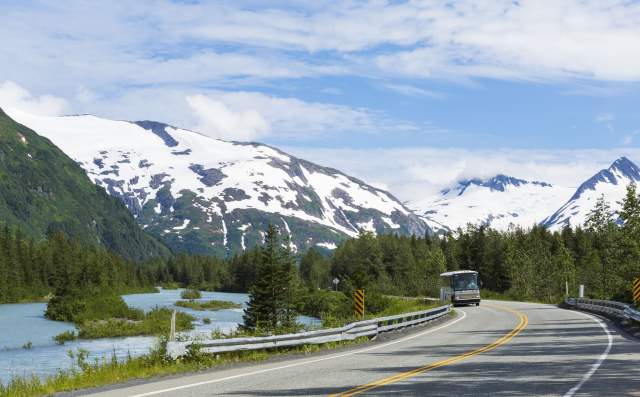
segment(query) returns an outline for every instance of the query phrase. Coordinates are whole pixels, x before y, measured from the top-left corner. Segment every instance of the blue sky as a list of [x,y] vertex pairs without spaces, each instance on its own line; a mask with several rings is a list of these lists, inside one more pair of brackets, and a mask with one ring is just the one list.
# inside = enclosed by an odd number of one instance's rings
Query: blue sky
[[0,58],[0,105],[48,115],[90,113],[109,118],[135,120],[151,118],[225,139],[267,142],[323,164],[339,168],[392,191],[401,198],[411,201],[463,177],[492,175],[499,172],[573,185],[624,154],[639,161],[640,129],[640,2],[619,0],[513,1],[400,1],[290,2],[225,1],[211,2],[158,0],[141,2],[26,1],[18,2],[0,0]]

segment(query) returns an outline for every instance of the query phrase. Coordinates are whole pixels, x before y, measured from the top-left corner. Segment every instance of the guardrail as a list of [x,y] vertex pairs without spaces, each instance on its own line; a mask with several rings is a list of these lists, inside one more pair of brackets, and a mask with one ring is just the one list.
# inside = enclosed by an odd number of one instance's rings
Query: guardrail
[[378,318],[351,323],[342,327],[303,332],[291,334],[260,337],[252,337],[221,339],[210,339],[183,341],[168,341],[167,346],[167,355],[174,359],[187,354],[190,346],[197,344],[202,352],[211,353],[217,353],[235,351],[241,351],[312,344],[320,344],[330,342],[353,340],[359,337],[366,336],[372,337],[382,333],[431,321],[448,314],[451,310],[451,305],[446,305],[434,309]]
[[568,298],[564,301],[567,305],[576,307],[578,309],[585,309],[610,315],[622,319],[631,319],[640,322],[640,311],[636,310],[630,305],[614,301],[601,300],[581,298]]

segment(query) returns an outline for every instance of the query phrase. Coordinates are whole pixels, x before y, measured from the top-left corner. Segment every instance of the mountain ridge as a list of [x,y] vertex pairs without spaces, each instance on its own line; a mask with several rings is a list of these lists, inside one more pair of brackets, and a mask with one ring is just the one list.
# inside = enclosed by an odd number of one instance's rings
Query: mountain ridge
[[425,222],[389,193],[333,168],[322,166],[288,154],[274,147],[254,142],[235,142],[216,139],[191,131],[152,121],[127,122],[102,119],[96,116],[56,117],[35,116],[16,111],[15,115],[26,124],[38,128],[80,164],[92,180],[125,203],[141,226],[175,250],[208,254],[229,255],[262,242],[264,232],[270,222],[291,239],[294,248],[305,249],[312,246],[324,248],[333,247],[346,238],[357,236],[362,229],[377,233],[424,234],[430,230]]

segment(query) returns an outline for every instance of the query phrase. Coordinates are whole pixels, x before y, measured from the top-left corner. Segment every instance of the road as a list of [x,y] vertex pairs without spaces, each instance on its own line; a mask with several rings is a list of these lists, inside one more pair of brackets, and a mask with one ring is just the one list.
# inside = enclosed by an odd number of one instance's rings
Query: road
[[97,391],[92,395],[97,397],[132,396],[289,396],[363,395],[476,396],[640,396],[640,342],[625,335],[609,324],[589,315],[540,304],[483,301],[482,306],[458,308],[456,319],[430,328],[418,328],[393,339],[382,340],[341,352],[292,358],[282,361],[232,368]]

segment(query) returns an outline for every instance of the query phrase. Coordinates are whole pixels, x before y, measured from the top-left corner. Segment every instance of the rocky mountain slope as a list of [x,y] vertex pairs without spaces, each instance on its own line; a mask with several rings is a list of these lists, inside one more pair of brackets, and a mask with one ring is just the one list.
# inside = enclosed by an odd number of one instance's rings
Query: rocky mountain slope
[[101,245],[131,259],[141,260],[156,256],[169,254],[169,249],[142,231],[124,205],[118,200],[108,195],[103,188],[94,185],[87,177],[82,168],[49,141],[30,129],[17,123],[0,110],[0,222],[12,226],[17,226],[30,237],[38,239],[57,232],[62,232],[86,244]]
[[226,255],[261,242],[268,223],[273,224],[290,239],[292,248],[323,247],[329,249],[348,236],[356,236],[361,229],[378,233],[423,234],[429,229],[425,223],[390,194],[333,169],[317,165],[262,144],[224,141],[152,121],[134,122],[106,120],[93,116],[39,117],[12,110],[12,116],[50,139],[82,167],[92,181],[123,201],[143,228],[160,239],[175,250]]

